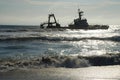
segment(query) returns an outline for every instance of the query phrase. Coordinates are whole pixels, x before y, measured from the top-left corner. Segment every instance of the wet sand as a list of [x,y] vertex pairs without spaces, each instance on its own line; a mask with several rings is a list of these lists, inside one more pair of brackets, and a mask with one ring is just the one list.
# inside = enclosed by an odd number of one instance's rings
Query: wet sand
[[120,65],[116,66],[104,66],[98,67],[100,66],[94,67],[78,68],[51,68],[35,69],[24,69],[26,68],[22,69],[16,70],[5,72],[0,72],[0,80],[120,80]]

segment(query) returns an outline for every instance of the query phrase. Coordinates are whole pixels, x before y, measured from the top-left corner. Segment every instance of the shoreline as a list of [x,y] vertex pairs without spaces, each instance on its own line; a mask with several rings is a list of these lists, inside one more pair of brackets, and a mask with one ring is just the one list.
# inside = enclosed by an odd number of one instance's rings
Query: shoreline
[[0,79],[3,80],[120,80],[120,65],[116,66],[98,66],[82,68],[51,68],[35,69],[21,69],[5,72],[0,72]]

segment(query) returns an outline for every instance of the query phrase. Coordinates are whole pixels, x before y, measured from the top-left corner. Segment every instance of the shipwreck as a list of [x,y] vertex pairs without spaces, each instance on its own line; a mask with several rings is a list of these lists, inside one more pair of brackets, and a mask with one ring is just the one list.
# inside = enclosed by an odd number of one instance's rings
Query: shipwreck
[[[88,20],[84,18],[84,20],[82,17],[84,12],[79,9],[78,8],[78,13],[79,17],[76,19],[74,19],[73,23],[70,24],[69,23],[67,27],[62,26],[57,22],[54,14],[49,14],[48,19],[48,21],[40,24],[40,28],[55,28],[68,29],[107,29],[110,27],[107,25],[89,25],[87,21]],[[50,20],[53,18],[53,21]]]

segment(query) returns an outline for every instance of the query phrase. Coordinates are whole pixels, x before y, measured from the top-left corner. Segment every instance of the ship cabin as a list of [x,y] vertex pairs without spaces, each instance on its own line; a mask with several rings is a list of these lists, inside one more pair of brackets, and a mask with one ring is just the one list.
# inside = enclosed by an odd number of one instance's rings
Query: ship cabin
[[84,12],[79,10],[81,9],[78,9],[79,18],[75,19],[74,18],[74,23],[69,25],[69,28],[74,29],[87,29],[89,25],[88,24],[87,20],[86,19],[82,19],[83,13]]

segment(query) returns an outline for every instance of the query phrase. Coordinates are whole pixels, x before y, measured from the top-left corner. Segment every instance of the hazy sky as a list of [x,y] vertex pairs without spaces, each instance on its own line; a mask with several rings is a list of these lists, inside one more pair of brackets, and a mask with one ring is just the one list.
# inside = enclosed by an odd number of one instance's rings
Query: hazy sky
[[66,25],[72,22],[73,20],[74,19],[78,17],[77,10],[79,8],[83,10],[84,12],[84,17],[87,18],[89,24],[113,24],[120,25],[120,0],[0,0],[0,24],[10,24],[25,25],[23,24],[30,25],[38,25],[42,22],[47,21],[48,15],[50,13],[54,13],[56,17],[60,24],[65,25]]

